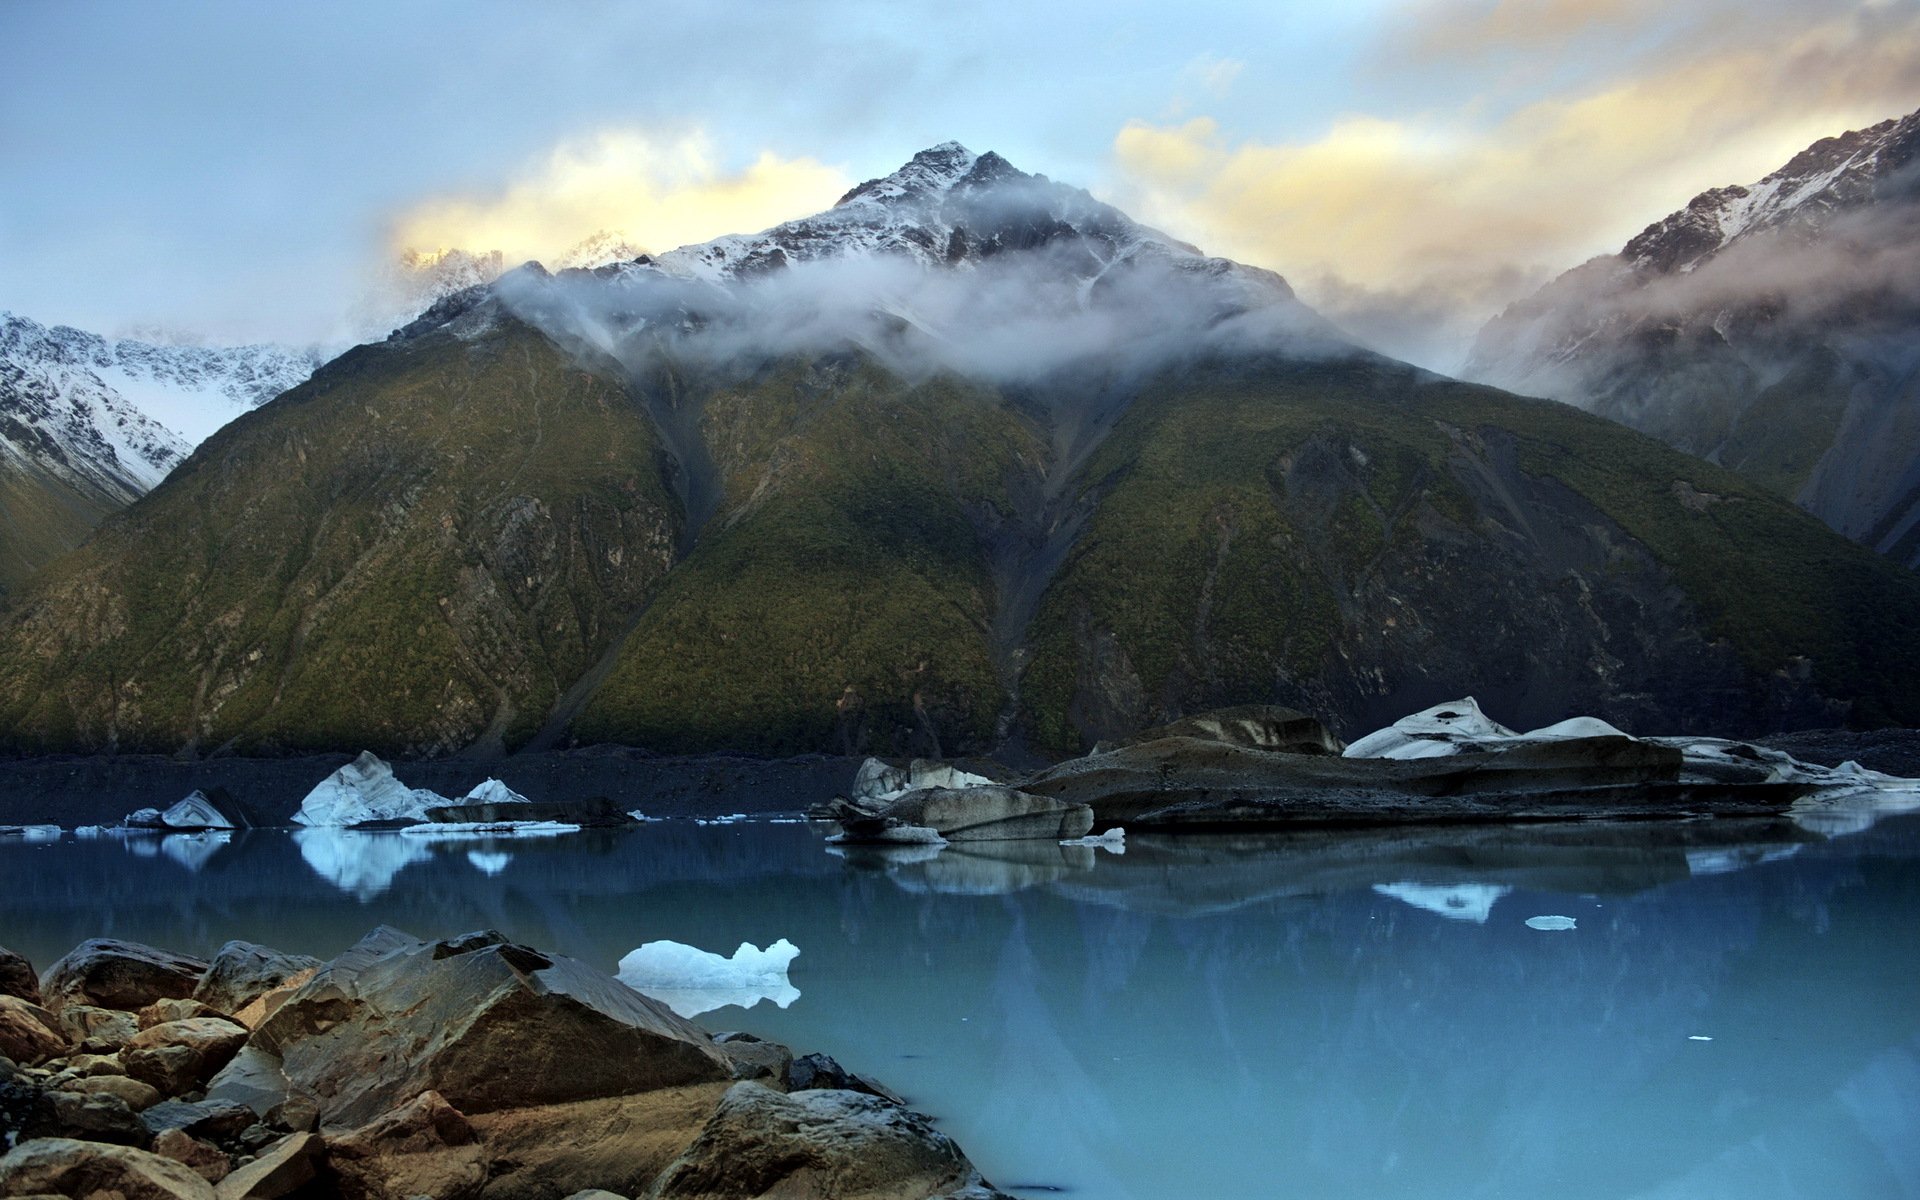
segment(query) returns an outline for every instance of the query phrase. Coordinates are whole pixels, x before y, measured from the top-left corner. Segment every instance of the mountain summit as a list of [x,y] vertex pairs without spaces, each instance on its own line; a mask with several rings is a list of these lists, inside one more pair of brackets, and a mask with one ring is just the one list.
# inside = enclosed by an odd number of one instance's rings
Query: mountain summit
[[0,622],[0,745],[18,749],[292,750],[349,746],[423,755],[612,741],[674,751],[1057,754],[1227,703],[1276,702],[1316,711],[1347,734],[1467,692],[1522,726],[1592,712],[1620,726],[1733,733],[1852,720],[1920,722],[1920,582],[1733,475],[1567,406],[1449,381],[1347,345],[1273,274],[1208,256],[1066,186],[946,143],[810,218],[593,269],[521,268],[443,299],[385,341],[356,348],[208,440],[160,486],[40,575]]

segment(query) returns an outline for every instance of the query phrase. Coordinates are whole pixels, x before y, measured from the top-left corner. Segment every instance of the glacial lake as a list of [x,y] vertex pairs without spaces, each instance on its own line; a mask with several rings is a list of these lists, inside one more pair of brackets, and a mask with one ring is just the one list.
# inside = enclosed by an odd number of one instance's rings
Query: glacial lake
[[833,855],[803,823],[670,821],[538,840],[428,842],[398,834],[260,831],[219,839],[0,842],[0,941],[45,966],[86,936],[116,936],[203,955],[232,937],[329,957],[381,922],[427,937],[487,927],[609,970],[640,943],[665,938],[721,952],[786,937],[799,947],[788,1005],[722,1006],[695,1019],[829,1053],[930,1111],[996,1184],[1025,1197],[1626,1198],[1915,1197],[1920,1185],[1920,817],[1895,817],[1830,838],[1785,821],[1325,832],[1253,837],[1130,838],[1124,852],[1010,843],[924,858]]

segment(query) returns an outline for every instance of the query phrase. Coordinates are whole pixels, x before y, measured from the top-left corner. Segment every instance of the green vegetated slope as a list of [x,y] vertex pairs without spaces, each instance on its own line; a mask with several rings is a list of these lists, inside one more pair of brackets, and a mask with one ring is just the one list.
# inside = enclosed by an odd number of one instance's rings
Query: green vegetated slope
[[25,462],[0,461],[0,603],[17,592],[34,572],[78,545],[103,518],[124,507],[131,497],[110,495],[96,489],[84,488]]
[[615,669],[572,728],[579,740],[632,742],[669,750],[736,748],[772,753],[824,750],[933,754],[985,748],[1005,698],[987,638],[996,600],[984,535],[1013,516],[1020,481],[1044,470],[1042,432],[994,390],[949,379],[909,384],[865,359],[851,356],[785,363],[706,398],[701,431],[725,482],[725,499],[692,554],[673,574],[623,650]]
[[150,495],[104,525],[87,545],[45,570],[17,600],[0,640],[0,731],[14,749],[233,747],[254,751],[367,747],[389,752],[436,753],[491,739],[509,744],[539,726],[558,692],[603,650],[670,566],[679,512],[665,482],[652,426],[615,377],[572,360],[532,329],[510,322],[471,342],[446,333],[351,350],[301,386],[217,433]]
[[1424,377],[1396,365],[1351,361],[1202,367],[1151,384],[1081,476],[1100,507],[1049,591],[1034,626],[1022,708],[1038,744],[1057,752],[1213,704],[1280,699],[1325,714],[1350,736],[1419,706],[1472,691],[1504,720],[1539,724],[1586,711],[1641,731],[1753,732],[1778,725],[1919,720],[1920,582],[1740,477],[1569,407]]

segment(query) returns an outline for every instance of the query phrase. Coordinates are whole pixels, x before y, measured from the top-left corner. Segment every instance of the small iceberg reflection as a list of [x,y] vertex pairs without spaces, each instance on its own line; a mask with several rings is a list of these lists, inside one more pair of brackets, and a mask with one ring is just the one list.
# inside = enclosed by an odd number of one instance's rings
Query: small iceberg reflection
[[208,861],[231,842],[232,834],[225,830],[214,832],[176,833],[167,835],[160,840],[160,852],[195,874],[204,868]]
[[1371,890],[1450,919],[1486,924],[1496,900],[1514,891],[1511,886],[1468,883],[1449,885],[1432,885],[1408,882],[1375,884]]
[[432,858],[431,844],[423,839],[409,838],[386,832],[361,832],[322,825],[297,829],[292,835],[306,864],[322,878],[365,903],[387,892],[397,874],[409,865]]
[[769,999],[780,1009],[788,1008],[802,993],[789,982],[787,970],[800,950],[783,937],[763,950],[744,941],[730,958],[671,940],[650,941],[621,958],[616,977],[627,986],[665,1004],[684,1019],[732,1004],[747,1009]]
[[513,856],[507,852],[475,849],[467,852],[467,860],[477,869],[491,877],[500,875],[512,862]]

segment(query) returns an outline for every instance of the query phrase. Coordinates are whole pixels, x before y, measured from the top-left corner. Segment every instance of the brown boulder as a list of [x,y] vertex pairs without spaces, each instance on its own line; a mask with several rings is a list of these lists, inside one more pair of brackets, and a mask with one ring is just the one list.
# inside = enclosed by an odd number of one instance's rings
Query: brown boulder
[[402,1200],[423,1194],[437,1200],[460,1200],[477,1194],[488,1178],[488,1154],[468,1120],[437,1093],[430,1091],[358,1128],[325,1136],[326,1158],[339,1194],[350,1200]]
[[296,1191],[314,1179],[321,1142],[314,1134],[302,1132],[289,1135],[267,1147],[251,1162],[238,1166],[216,1186],[216,1200],[277,1200]]
[[251,1029],[256,1028],[275,1012],[284,1001],[314,976],[318,968],[306,968],[290,976],[279,985],[259,995],[233,1014],[234,1019]]
[[41,1138],[23,1142],[0,1160],[0,1193],[17,1196],[42,1193],[79,1197],[112,1197],[116,1200],[217,1200],[213,1186],[177,1161],[137,1149],[62,1138]]
[[103,1074],[78,1079],[61,1085],[65,1091],[89,1095],[106,1095],[118,1098],[135,1113],[152,1107],[165,1097],[151,1085],[123,1075]]
[[927,1117],[880,1098],[847,1091],[823,1090],[786,1095],[752,1082],[734,1084],[694,1143],[666,1170],[648,1194],[651,1200],[737,1200],[774,1195],[790,1200],[982,1200],[1005,1197],[986,1183],[951,1138],[933,1129]]
[[12,995],[0,995],[0,1055],[19,1064],[34,1065],[59,1055],[67,1049],[67,1042],[58,1030],[58,1020],[46,1010],[33,1003]]
[[85,1004],[132,1012],[162,998],[189,998],[209,966],[205,961],[138,944],[110,939],[93,939],[82,943],[48,968],[41,981],[48,1009],[57,1012],[69,1004]]
[[199,1089],[232,1059],[249,1037],[247,1029],[223,1017],[199,1017],[183,1020],[167,1021],[144,1030],[134,1037],[120,1056],[128,1075],[172,1096]]
[[473,1115],[471,1122],[489,1151],[492,1174],[486,1186],[486,1200],[545,1200],[587,1189],[606,1189],[625,1196],[643,1195],[653,1180],[687,1148],[707,1123],[728,1085],[722,1083],[656,1090],[642,1094]]
[[180,1163],[210,1183],[219,1183],[232,1171],[232,1161],[224,1151],[179,1129],[169,1129],[154,1138],[152,1152]]
[[169,998],[157,1001],[142,1008],[135,1015],[138,1028],[144,1030],[166,1022],[205,1017],[228,1019],[229,1015],[194,999]]
[[43,1001],[37,975],[28,959],[4,947],[0,947],[0,996],[13,996],[35,1005],[42,1005]]
[[135,1014],[84,1004],[68,1004],[57,1012],[60,1029],[71,1043],[95,1054],[114,1054],[140,1032]]
[[305,956],[287,954],[249,942],[236,940],[219,947],[192,993],[193,998],[224,1014],[236,1014],[262,996],[285,984],[292,976],[320,967],[320,960]]

